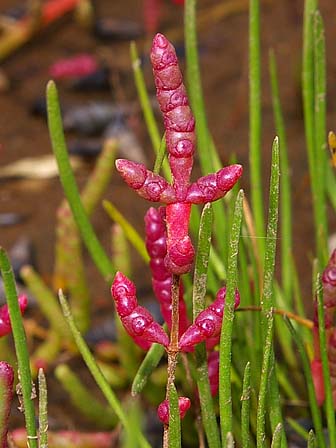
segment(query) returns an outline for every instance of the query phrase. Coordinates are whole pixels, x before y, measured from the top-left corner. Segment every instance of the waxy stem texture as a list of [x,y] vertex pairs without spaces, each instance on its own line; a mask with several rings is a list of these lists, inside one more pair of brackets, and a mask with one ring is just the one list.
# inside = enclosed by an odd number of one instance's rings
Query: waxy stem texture
[[116,160],[116,167],[128,185],[135,190],[142,197],[148,200],[166,204],[167,246],[167,253],[165,257],[165,265],[172,274],[179,275],[189,272],[192,266],[195,252],[188,232],[191,204],[203,204],[220,199],[233,187],[242,174],[242,168],[239,164],[226,167],[216,172],[200,178],[190,185],[190,177],[193,165],[193,156],[195,149],[195,120],[190,107],[174,47],[162,34],[157,34],[154,38],[151,53],[151,60],[159,105],[163,115],[169,163],[172,175],[172,184],[168,183],[163,177],[154,173],[141,164],[122,159]]
[[167,335],[163,329],[154,319],[150,312],[143,307],[138,305],[136,294],[136,288],[133,282],[126,277],[121,272],[117,272],[111,288],[111,293],[116,305],[116,310],[120,318],[123,325],[127,332],[142,349],[147,350],[153,342],[155,342],[167,347],[169,343],[169,340]]
[[[209,350],[219,343],[224,309],[225,305],[226,287],[223,287],[217,292],[216,299],[213,303],[199,314],[196,318],[194,324],[191,325],[181,337],[179,343],[179,347],[180,351],[185,351],[198,344],[204,341],[206,342],[207,349]],[[235,297],[235,309],[239,306],[240,300],[240,296],[238,290],[236,290]]]
[[[150,267],[152,274],[152,284],[154,293],[160,304],[161,313],[170,330],[172,323],[172,299],[171,295],[172,281],[172,274],[167,268],[164,261],[167,253],[167,237],[165,221],[166,217],[166,210],[164,206],[157,209],[151,207],[147,212],[145,216],[146,247],[150,258]],[[189,325],[186,307],[184,300],[182,283],[180,280],[179,293],[179,335],[185,332]]]

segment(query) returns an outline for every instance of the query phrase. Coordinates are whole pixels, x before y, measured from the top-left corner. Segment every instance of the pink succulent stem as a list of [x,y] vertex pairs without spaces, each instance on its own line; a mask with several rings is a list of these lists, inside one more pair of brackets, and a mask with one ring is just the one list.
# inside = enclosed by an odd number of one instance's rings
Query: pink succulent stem
[[213,351],[208,354],[208,374],[210,386],[211,394],[212,396],[216,396],[218,392],[219,386],[219,351]]
[[7,448],[8,446],[7,441],[8,423],[13,395],[14,372],[12,367],[7,363],[3,361],[0,361],[0,448]]
[[[226,287],[222,287],[218,292],[216,296],[216,300],[196,317],[194,324],[191,325],[181,337],[179,343],[179,347],[181,351],[185,351],[198,344],[206,340],[208,350],[217,345],[219,341],[225,303]],[[240,300],[239,292],[236,290],[235,301],[235,309],[239,306]]]
[[[10,333],[11,331],[11,325],[8,307],[7,304],[6,304],[1,307],[0,308],[0,337],[4,336]],[[25,295],[21,295],[18,299],[21,314],[23,314],[27,306],[28,302],[27,298]]]
[[[335,248],[322,275],[323,300],[324,304],[324,311],[327,345],[329,366],[334,403],[334,407],[336,410],[336,329],[334,325],[334,321],[336,308],[336,250]],[[320,349],[319,332],[317,312],[317,303],[315,299],[314,307],[315,311],[313,332],[314,352],[314,358],[311,363],[311,369],[317,398],[319,405],[323,404],[325,396]]]
[[144,165],[120,159],[116,161],[116,166],[126,183],[145,199],[156,202],[161,202],[167,205],[166,215],[167,229],[167,254],[165,258],[166,267],[172,274],[179,275],[189,272],[193,262],[195,252],[188,232],[191,204],[202,204],[220,199],[232,188],[242,174],[242,167],[238,165],[233,165],[222,169],[215,173],[202,177],[190,185],[190,177],[193,165],[193,156],[195,149],[195,120],[190,107],[174,47],[162,34],[158,34],[154,37],[151,52],[151,60],[159,105],[163,116],[169,162],[173,179],[171,185],[162,177],[147,170]]
[[160,325],[156,322],[151,314],[143,307],[138,305],[136,294],[136,288],[133,282],[126,277],[121,272],[117,272],[112,285],[111,290],[112,296],[115,301],[117,312],[125,329],[138,345],[147,350],[153,341],[167,347],[169,343],[168,336]]
[[[165,206],[158,209],[151,207],[147,212],[145,216],[146,245],[150,258],[150,267],[152,274],[152,280],[153,290],[160,304],[161,312],[163,317],[167,324],[169,329],[171,329],[172,300],[171,296],[172,280],[172,274],[166,268],[164,261],[167,251],[167,236],[165,223],[166,213]],[[189,325],[186,308],[183,295],[183,286],[180,280],[179,293],[179,335],[185,332]]]

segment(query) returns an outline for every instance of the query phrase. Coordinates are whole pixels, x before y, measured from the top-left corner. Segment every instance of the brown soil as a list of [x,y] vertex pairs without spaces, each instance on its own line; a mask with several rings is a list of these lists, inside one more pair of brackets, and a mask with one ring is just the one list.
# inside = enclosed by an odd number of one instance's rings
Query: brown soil
[[[121,69],[127,74],[120,79],[122,94],[127,101],[136,101],[136,96],[130,67],[129,42],[101,43],[69,17],[36,38],[2,64],[2,69],[12,82],[12,87],[6,92],[0,94],[0,166],[23,158],[52,153],[45,121],[29,115],[29,106],[32,100],[44,94],[50,64],[57,59],[80,52],[93,52],[104,58],[110,66]],[[310,292],[311,255],[314,247],[309,181],[307,168],[300,91],[301,42],[303,1],[296,0],[270,1],[263,2],[261,22],[262,26],[263,98],[263,169],[266,187],[268,183],[271,145],[274,135],[272,108],[269,92],[268,63],[268,50],[273,47],[277,57],[281,94],[286,123],[292,170],[295,254],[307,302],[311,301]],[[224,163],[228,161],[230,154],[234,152],[238,161],[245,166],[243,185],[248,191],[249,183],[248,154],[248,95],[247,56],[248,15],[246,9],[208,24],[200,30],[199,39],[204,93],[209,124]],[[27,216],[23,223],[1,229],[0,244],[9,249],[21,234],[31,238],[36,248],[38,270],[48,279],[53,265],[55,233],[55,212],[63,197],[58,178],[47,180],[13,180],[0,183],[0,212],[18,212]],[[336,94],[334,79],[336,75],[336,62],[332,45],[336,40],[336,11],[334,0],[320,0],[320,9],[325,20],[328,64],[328,126],[335,130],[336,108],[332,100]],[[111,199],[129,219],[139,232],[143,234],[143,214],[148,204],[134,196],[116,174],[105,197]],[[141,4],[140,0],[127,0],[116,2],[97,0],[98,14],[121,19],[142,20]],[[161,30],[169,37],[172,32],[182,38],[182,10],[165,0],[163,9]],[[109,300],[106,286],[87,255],[88,272],[93,296]],[[91,100],[109,100],[109,94],[73,94],[59,82],[60,98],[67,104]],[[109,246],[110,221],[100,206],[93,219],[94,226],[105,247]],[[139,114],[134,128],[151,165],[153,161],[150,143]],[[134,255],[134,280],[146,286],[149,280],[139,258]],[[90,165],[77,172],[77,178],[80,185],[85,181]],[[201,2],[201,13],[220,2],[214,0]],[[13,6],[14,0],[1,0],[0,13]],[[148,66],[146,72],[151,92],[154,86]],[[147,52],[149,46],[139,39],[139,50]],[[335,229],[335,216],[330,221]]]

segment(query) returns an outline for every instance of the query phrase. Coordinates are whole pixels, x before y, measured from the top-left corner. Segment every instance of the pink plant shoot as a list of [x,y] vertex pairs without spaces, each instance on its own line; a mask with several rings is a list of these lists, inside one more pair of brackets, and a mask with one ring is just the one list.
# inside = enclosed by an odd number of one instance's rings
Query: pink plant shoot
[[193,156],[195,149],[195,121],[189,103],[174,47],[162,34],[157,34],[154,38],[151,53],[151,60],[159,105],[163,115],[169,163],[173,180],[171,185],[162,177],[149,170],[142,164],[119,158],[116,162],[116,166],[126,183],[142,197],[150,201],[166,203],[167,247],[167,253],[165,257],[165,265],[172,274],[180,275],[190,271],[193,261],[195,252],[188,233],[190,214],[192,204],[203,204],[220,199],[235,185],[242,173],[242,165],[232,165],[224,168],[215,173],[200,178],[190,185],[190,177],[193,165]]
[[7,448],[8,446],[7,441],[8,423],[13,395],[14,372],[12,367],[7,363],[3,361],[0,361],[0,448]]
[[[4,336],[10,333],[11,331],[11,325],[8,307],[7,304],[6,304],[1,307],[0,308],[0,337]],[[18,299],[21,314],[23,314],[27,306],[28,302],[27,298],[25,295],[21,295]]]
[[[170,330],[171,328],[172,299],[171,301],[172,275],[166,268],[164,261],[167,251],[165,217],[165,206],[158,209],[152,207],[146,212],[145,219],[146,246],[150,259],[150,267],[152,275],[152,284],[154,293],[160,305],[162,315]],[[183,295],[183,286],[180,281],[179,294],[179,331],[180,335],[185,332],[189,325],[186,307]]]
[[208,354],[208,375],[210,386],[211,395],[216,396],[218,392],[219,386],[219,351],[213,351]]
[[[222,287],[217,293],[215,301],[208,307],[204,310],[196,317],[195,321],[186,331],[181,337],[179,343],[179,347],[180,351],[186,351],[205,340],[208,351],[220,342],[219,341],[225,304],[226,287]],[[235,300],[235,309],[239,306],[240,300],[239,292],[236,289]]]
[[[336,248],[332,254],[324,271],[321,278],[323,291],[324,315],[325,320],[324,322],[326,330],[327,346],[329,366],[334,404],[336,410],[336,333],[335,322],[336,300]],[[311,368],[315,389],[317,400],[320,406],[323,404],[325,395],[320,350],[319,331],[317,313],[317,303],[315,299],[314,307],[315,311],[313,332],[314,350],[314,358],[311,363]]]
[[115,302],[117,312],[126,331],[140,347],[147,351],[153,342],[158,343],[166,347],[169,345],[169,338],[161,326],[156,322],[150,312],[143,307],[138,305],[136,294],[136,288],[133,282],[120,272],[117,272],[112,285],[111,290],[112,296]]
[[[163,424],[168,425],[169,423],[169,402],[166,398],[158,407],[157,413],[158,417]],[[179,397],[178,402],[178,403],[180,418],[183,419],[189,409],[191,405],[190,399],[186,397]]]

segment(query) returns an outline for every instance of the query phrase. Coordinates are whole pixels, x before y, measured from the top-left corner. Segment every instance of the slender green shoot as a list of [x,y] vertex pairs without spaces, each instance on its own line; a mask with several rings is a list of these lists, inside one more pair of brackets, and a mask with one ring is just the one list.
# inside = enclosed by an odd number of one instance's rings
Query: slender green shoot
[[249,148],[251,197],[252,207],[258,241],[258,245],[262,254],[264,249],[264,241],[263,237],[265,232],[264,225],[264,218],[262,181],[261,160],[261,88],[261,67],[260,44],[260,9],[259,0],[250,0],[249,29],[249,123],[250,139]]
[[326,199],[325,184],[327,163],[327,146],[326,141],[327,137],[326,122],[326,66],[325,43],[324,29],[323,20],[318,10],[313,15],[314,55],[314,83],[315,127],[315,167],[316,173],[315,186],[317,203],[315,204],[316,210],[316,228],[317,250],[320,266],[325,266],[328,260],[327,237],[328,234],[326,208]]
[[38,376],[39,401],[39,448],[48,448],[48,425],[47,394],[47,388],[46,379],[44,374],[43,369],[39,369]]
[[0,270],[3,281],[5,294],[7,301],[16,353],[18,365],[19,377],[21,388],[27,434],[27,444],[28,448],[37,448],[38,444],[35,417],[34,403],[32,398],[33,394],[33,386],[30,368],[29,357],[25,332],[23,325],[22,318],[19,306],[13,271],[6,251],[0,246]]
[[260,385],[258,401],[257,416],[257,447],[261,448],[266,446],[266,431],[265,429],[266,423],[265,419],[266,415],[267,391],[269,384],[269,380],[271,357],[273,349],[273,315],[271,312],[270,317],[267,321],[267,331],[265,339],[263,357]]
[[281,262],[282,284],[284,294],[287,304],[292,304],[291,296],[292,288],[292,274],[291,265],[288,260],[292,252],[292,222],[290,172],[288,158],[287,140],[286,136],[285,127],[281,105],[277,75],[277,71],[276,58],[272,50],[269,57],[269,66],[271,82],[273,110],[276,132],[279,137],[280,145],[280,169],[281,173],[280,182],[281,196],[280,200],[281,232]]
[[243,387],[242,394],[240,399],[242,404],[241,413],[241,428],[242,448],[249,448],[250,444],[250,433],[249,429],[250,425],[250,405],[251,387],[250,383],[251,371],[251,366],[249,361],[245,368],[243,380]]
[[272,439],[271,448],[280,448],[281,446],[281,440],[283,431],[283,427],[281,423],[279,423],[274,430]]
[[[213,216],[212,207],[210,203],[204,206],[201,217],[199,231],[197,251],[195,265],[193,288],[193,321],[199,313],[205,309],[205,298],[207,286],[207,276],[211,239],[211,232]],[[220,438],[211,394],[209,381],[207,373],[208,368],[207,361],[207,356],[205,348],[205,344],[200,344],[195,348],[196,370],[196,378],[199,392],[202,415],[202,419],[209,447],[211,448],[220,447]]]
[[75,220],[85,244],[91,256],[97,267],[107,282],[111,284],[115,271],[108,256],[98,240],[82,204],[72,169],[70,164],[64,134],[56,85],[53,81],[49,81],[47,88],[47,98],[48,120],[49,129],[52,146],[58,164],[60,179]]
[[308,436],[307,448],[317,448],[316,441],[316,439],[315,434],[313,430],[310,430]]
[[178,399],[178,395],[174,384],[173,383],[170,385],[169,396],[169,422],[168,445],[169,448],[181,448],[181,422],[179,412]]
[[243,190],[240,190],[237,196],[230,238],[228,257],[226,301],[224,311],[221,334],[220,345],[219,385],[219,396],[220,418],[221,431],[222,441],[226,439],[228,433],[232,431],[232,408],[231,385],[231,367],[232,335],[234,315],[234,308],[235,290],[237,286],[237,261],[239,242],[243,211],[243,201],[244,195]]

